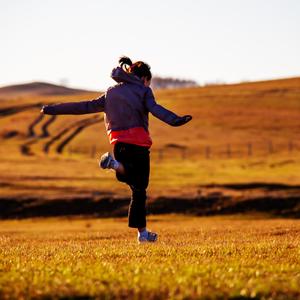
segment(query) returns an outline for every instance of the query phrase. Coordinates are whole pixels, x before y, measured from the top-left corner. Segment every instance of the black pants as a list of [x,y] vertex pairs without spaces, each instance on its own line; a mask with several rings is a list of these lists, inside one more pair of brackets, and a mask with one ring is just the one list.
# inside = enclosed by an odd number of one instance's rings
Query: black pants
[[150,164],[150,152],[148,148],[131,144],[117,142],[114,147],[114,155],[116,160],[122,163],[125,169],[125,175],[117,173],[116,174],[117,179],[122,182],[128,184],[131,189],[132,193],[131,200],[128,213],[128,217],[129,227],[135,228],[139,228],[146,227],[146,197],[147,199],[146,191],[149,182]]

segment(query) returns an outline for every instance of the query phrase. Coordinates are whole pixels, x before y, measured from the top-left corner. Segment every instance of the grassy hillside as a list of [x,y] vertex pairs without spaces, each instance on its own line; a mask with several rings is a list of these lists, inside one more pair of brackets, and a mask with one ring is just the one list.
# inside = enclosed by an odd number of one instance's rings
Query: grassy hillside
[[[250,182],[280,182],[288,184],[300,184],[300,145],[299,141],[300,125],[300,78],[278,80],[231,85],[213,86],[185,89],[156,91],[155,95],[159,103],[180,115],[187,114],[193,115],[193,120],[185,126],[178,128],[171,127],[150,116],[150,131],[153,139],[150,195],[180,194],[185,195],[198,193],[201,185],[211,183]],[[0,137],[1,141],[0,154],[0,178],[2,195],[40,195],[67,195],[71,193],[96,192],[112,192],[122,195],[127,194],[127,187],[115,182],[113,173],[98,170],[96,157],[112,148],[108,143],[102,119],[102,114],[75,116],[60,116],[51,120],[50,116],[41,117],[39,111],[42,104],[92,99],[100,95],[94,92],[80,95],[66,96],[38,96],[13,98],[0,101]]]
[[19,98],[36,96],[67,95],[75,95],[82,94],[87,92],[86,90],[69,88],[64,86],[41,82],[32,82],[23,84],[6,86],[0,88],[0,100],[5,99]]

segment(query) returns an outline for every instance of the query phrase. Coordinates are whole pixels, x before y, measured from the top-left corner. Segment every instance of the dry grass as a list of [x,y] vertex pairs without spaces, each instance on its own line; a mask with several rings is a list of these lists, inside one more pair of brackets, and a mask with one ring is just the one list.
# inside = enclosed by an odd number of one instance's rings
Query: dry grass
[[[161,162],[154,155],[152,160],[150,178],[149,195],[154,197],[163,195],[168,196],[176,195],[194,196],[202,185],[213,183],[217,184],[258,182],[267,183],[282,183],[290,185],[300,185],[300,155],[292,157],[288,154],[284,154],[257,158],[239,159],[219,159],[199,160],[189,159],[183,160],[179,157],[165,160]],[[114,193],[120,196],[128,195],[128,189],[126,185],[116,181],[114,173],[110,171],[100,171],[97,160],[81,155],[64,156],[52,155],[48,157],[44,155],[29,157],[18,154],[11,155],[9,154],[1,158],[0,171],[1,190],[3,195],[44,195],[55,196],[99,192]]]
[[[160,91],[156,93],[158,101],[165,106],[181,115],[189,113],[195,117],[188,125],[178,128],[171,127],[151,117],[150,129],[154,142],[152,149],[152,161],[150,193],[154,195],[169,194],[195,193],[200,185],[213,182],[217,183],[240,182],[280,182],[290,184],[299,184],[300,152],[299,136],[300,122],[300,78],[234,85]],[[27,137],[29,124],[33,122],[39,114],[39,107],[0,118],[1,131],[0,136],[12,130],[18,131],[18,136],[8,139],[1,139],[0,154],[0,187],[2,195],[41,194],[68,194],[72,189],[75,193],[95,191],[113,191],[118,194],[127,194],[127,187],[115,182],[113,173],[99,172],[96,157],[110,149],[102,122],[92,126],[83,131],[66,147],[66,151],[61,156],[54,153],[58,143],[54,143],[48,155],[43,154],[43,146],[50,138],[38,139],[30,145],[30,150],[35,156],[25,156],[20,154],[20,146],[31,140]],[[98,94],[88,94],[84,95],[41,98],[24,98],[0,101],[0,109],[40,103],[53,103],[95,98]],[[68,124],[89,117],[85,116],[59,116],[49,128],[52,137]],[[187,147],[186,158],[182,160],[182,152],[178,150],[166,150],[169,143]],[[250,141],[253,145],[252,156],[248,155],[247,145]],[[287,151],[290,140],[296,143],[292,152]],[[275,153],[269,154],[269,141],[273,142]],[[232,158],[228,159],[227,144],[231,145]],[[41,134],[41,123],[34,128],[37,135]],[[206,158],[206,146],[211,146],[210,158]],[[91,158],[92,146],[96,146],[96,156]],[[161,149],[165,150],[163,160],[158,157]]]
[[160,234],[159,243],[138,246],[135,239],[135,232],[128,230],[125,219],[37,219],[21,221],[0,221],[0,299],[72,298],[129,299],[240,299],[248,298],[271,299],[295,299],[300,297],[300,245],[298,237],[300,232],[300,220],[267,219],[246,217],[229,217],[191,218],[175,215],[151,217],[148,225]]
[[[135,240],[135,233],[127,228],[125,219],[37,219],[0,221],[0,299],[74,298],[125,299],[241,299],[245,298],[270,299],[300,299],[300,246],[299,241],[300,221],[296,220],[241,216],[200,218],[170,215],[150,217],[149,227],[161,234],[158,244],[138,246]],[[194,116],[193,121],[182,128],[171,128],[152,117],[150,128],[154,140],[149,195],[154,196],[192,196],[198,193],[200,185],[211,183],[247,183],[251,182],[300,184],[300,152],[296,147],[291,154],[286,147],[289,141],[298,141],[300,125],[300,78],[286,80],[157,92],[157,98],[160,103],[182,115],[188,113]],[[16,106],[39,104],[35,108],[0,118],[0,136],[15,129],[19,134],[9,139],[0,138],[0,194],[6,196],[59,197],[101,192],[128,195],[127,187],[115,181],[113,172],[100,172],[95,158],[91,158],[91,147],[95,145],[98,153],[106,152],[109,148],[103,124],[97,124],[81,132],[61,156],[55,153],[56,143],[47,156],[42,150],[43,145],[49,138],[33,140],[31,147],[32,157],[20,154],[20,146],[32,139],[27,138],[28,126],[38,117],[40,104],[96,98],[96,93],[71,97],[25,98],[0,101],[0,109]],[[65,126],[87,116],[60,116],[49,128],[52,136]],[[187,147],[187,157],[183,161],[181,152],[172,150],[161,160],[157,152],[171,143]],[[235,152],[230,159],[226,158],[226,144],[234,145]],[[253,155],[249,156],[243,152],[249,142],[253,143]],[[266,146],[271,139],[276,149],[275,153],[269,154]],[[210,159],[205,159],[205,148],[208,144],[213,148]],[[42,132],[39,124],[36,128],[37,135]]]

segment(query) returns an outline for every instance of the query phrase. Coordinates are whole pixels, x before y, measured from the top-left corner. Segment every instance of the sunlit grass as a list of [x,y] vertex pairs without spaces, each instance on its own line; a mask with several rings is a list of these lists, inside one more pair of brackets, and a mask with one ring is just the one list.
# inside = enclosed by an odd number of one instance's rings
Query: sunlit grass
[[[167,157],[160,162],[155,152],[152,156],[150,177],[149,196],[166,195],[194,195],[204,185],[212,183],[218,184],[259,182],[272,183],[283,183],[291,185],[300,185],[300,156],[296,155],[292,158],[288,154],[257,157],[245,159],[206,159],[196,160],[192,158],[183,159],[179,157]],[[105,192],[124,196],[129,194],[128,188],[124,184],[117,182],[113,171],[99,170],[97,159],[82,154],[64,155],[43,155],[28,157],[19,154],[13,155],[8,154],[7,157],[1,157],[0,167],[2,187],[1,186],[2,195],[32,194],[39,195],[57,195],[64,196],[74,194]]]
[[135,232],[127,228],[126,219],[84,219],[80,220],[64,219],[42,219],[19,221],[1,221],[0,226],[0,298],[12,299],[48,297],[54,298],[67,297],[96,297],[108,299],[116,298],[175,299],[207,299],[245,297],[268,299],[294,299],[300,297],[300,243],[298,237],[300,230],[300,222],[296,220],[268,219],[253,219],[249,217],[235,217],[193,218],[173,215],[150,218],[149,227],[160,234],[158,243],[149,245],[137,245]]
[[[154,195],[173,193],[182,194],[192,194],[197,192],[199,185],[210,183],[247,182],[255,182],[300,184],[300,172],[299,117],[300,109],[299,94],[300,78],[293,78],[285,80],[196,88],[155,91],[158,102],[180,115],[187,114],[193,115],[193,120],[183,127],[171,127],[150,115],[150,132],[153,139],[150,187],[149,191]],[[39,107],[35,108],[0,118],[1,131],[0,156],[0,187],[2,195],[38,194],[49,195],[64,195],[70,193],[70,188],[76,193],[84,193],[113,190],[117,194],[127,194],[127,187],[115,181],[114,173],[99,171],[97,160],[102,153],[111,150],[102,122],[87,128],[75,137],[60,156],[54,151],[61,140],[53,144],[48,155],[43,152],[43,147],[50,138],[41,138],[31,145],[32,157],[20,154],[20,146],[32,139],[28,137],[28,127],[39,115]],[[86,95],[55,97],[32,97],[4,100],[0,104],[1,108],[38,103],[42,104],[73,101],[84,99],[95,98],[98,94],[93,93]],[[82,115],[60,116],[49,127],[49,132],[53,136],[66,126],[74,122],[92,116]],[[18,131],[18,136],[8,139],[2,139],[4,132]],[[36,126],[35,131],[38,137],[41,132],[43,121]],[[179,149],[170,149],[170,144],[186,148],[185,154]],[[274,148],[274,155],[268,148],[271,141]],[[248,147],[251,142],[251,155]],[[232,153],[228,153],[228,144]],[[293,149],[288,149],[293,142]],[[162,159],[159,153],[164,154]],[[209,149],[209,154],[205,152]]]

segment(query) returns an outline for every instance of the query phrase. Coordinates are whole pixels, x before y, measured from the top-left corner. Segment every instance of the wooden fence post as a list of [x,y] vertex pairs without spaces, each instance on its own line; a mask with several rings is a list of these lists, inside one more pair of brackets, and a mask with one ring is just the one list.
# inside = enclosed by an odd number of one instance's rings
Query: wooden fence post
[[91,149],[91,158],[94,158],[96,153],[96,147],[94,144]]
[[161,162],[162,161],[164,157],[163,153],[163,149],[159,149],[159,161]]
[[206,160],[207,159],[209,159],[211,154],[211,151],[210,146],[206,146],[205,151]]
[[248,143],[248,156],[252,156],[252,151],[253,153],[252,149],[253,151],[252,147],[252,143]]
[[272,141],[269,141],[268,146],[269,144],[269,152],[270,154],[274,153],[274,149]]
[[229,143],[227,146],[227,154],[228,158],[231,158],[231,146]]
[[288,147],[290,153],[294,152],[293,151],[293,147],[294,149],[293,145],[294,146],[292,141],[290,141]]

